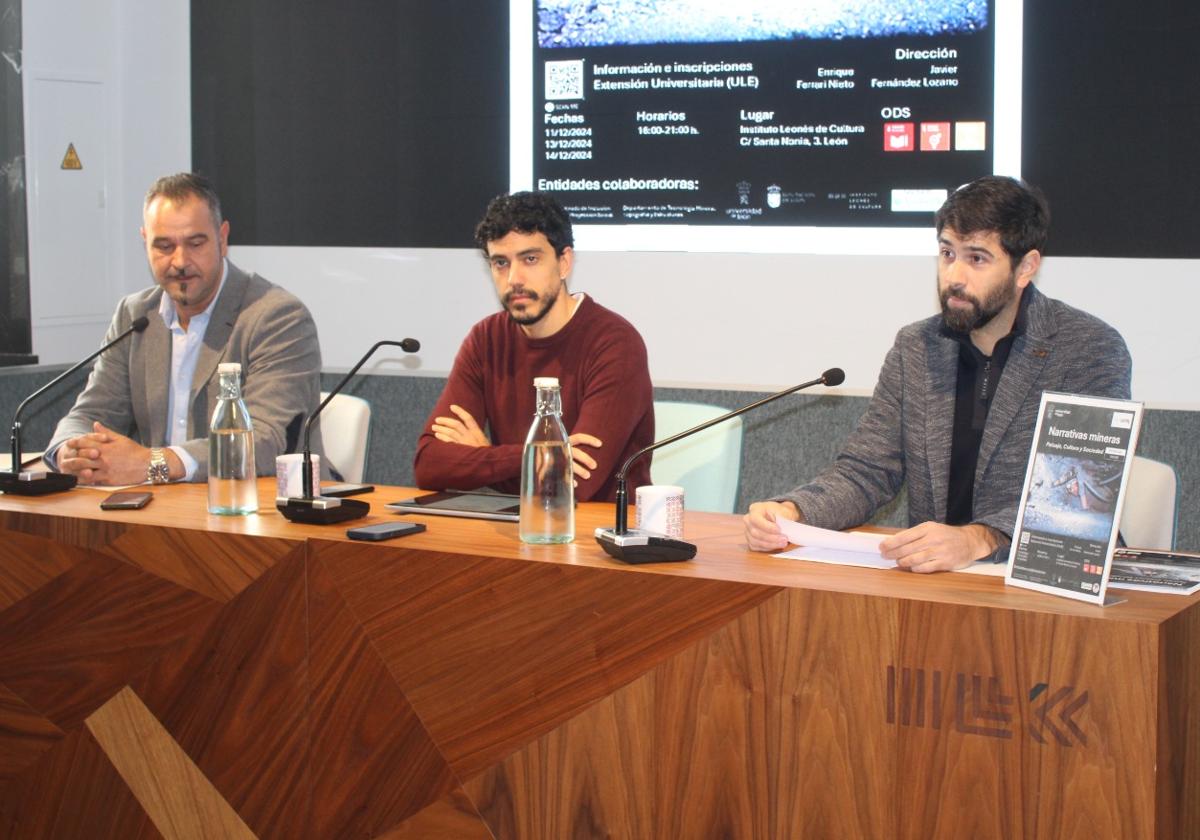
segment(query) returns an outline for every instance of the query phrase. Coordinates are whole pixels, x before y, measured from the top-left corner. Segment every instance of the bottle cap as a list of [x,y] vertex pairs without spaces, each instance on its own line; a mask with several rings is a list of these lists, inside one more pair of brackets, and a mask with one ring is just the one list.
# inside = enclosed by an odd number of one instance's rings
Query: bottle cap
[[533,383],[535,388],[559,388],[559,381],[557,377],[535,377]]
[[241,367],[240,363],[234,362],[228,362],[218,364],[218,374],[231,373],[236,373],[240,375],[241,371]]

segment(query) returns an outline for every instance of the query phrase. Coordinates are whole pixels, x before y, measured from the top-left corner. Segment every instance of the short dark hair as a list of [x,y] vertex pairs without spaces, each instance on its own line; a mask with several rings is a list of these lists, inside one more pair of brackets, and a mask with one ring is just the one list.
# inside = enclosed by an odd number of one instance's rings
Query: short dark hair
[[935,215],[936,230],[939,236],[947,225],[960,235],[993,231],[999,234],[1001,242],[1014,268],[1030,250],[1043,251],[1049,230],[1050,214],[1048,204],[1040,190],[1014,178],[1002,176],[984,176],[961,186],[950,195]]
[[143,210],[147,209],[155,198],[163,197],[177,203],[192,197],[198,197],[205,201],[209,208],[215,228],[219,230],[222,223],[220,200],[211,181],[201,174],[181,172],[161,177],[154,182],[145,196]]
[[543,233],[559,257],[567,247],[573,247],[573,233],[569,214],[553,196],[547,193],[525,191],[497,196],[490,202],[483,218],[476,227],[474,237],[476,245],[487,255],[487,243],[503,238],[514,230],[526,234],[538,232]]

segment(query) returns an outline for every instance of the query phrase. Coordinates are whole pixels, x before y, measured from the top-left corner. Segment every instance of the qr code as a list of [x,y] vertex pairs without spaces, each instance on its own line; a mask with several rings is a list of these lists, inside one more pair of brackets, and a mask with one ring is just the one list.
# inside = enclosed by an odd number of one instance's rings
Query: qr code
[[567,61],[551,61],[545,63],[545,97],[549,100],[567,100],[584,98],[584,61],[580,59]]

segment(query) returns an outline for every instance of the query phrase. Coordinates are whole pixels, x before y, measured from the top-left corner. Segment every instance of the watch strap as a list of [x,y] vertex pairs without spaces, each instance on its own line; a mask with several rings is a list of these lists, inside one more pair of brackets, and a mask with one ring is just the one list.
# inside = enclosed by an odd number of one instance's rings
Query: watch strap
[[163,448],[151,448],[150,453],[150,458],[147,470],[147,480],[153,484],[164,484],[169,482],[170,478],[169,466]]

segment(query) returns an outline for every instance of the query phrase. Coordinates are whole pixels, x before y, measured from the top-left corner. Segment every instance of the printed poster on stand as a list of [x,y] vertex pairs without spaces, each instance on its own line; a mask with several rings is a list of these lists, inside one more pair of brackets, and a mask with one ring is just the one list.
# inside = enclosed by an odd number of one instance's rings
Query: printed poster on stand
[[1143,405],[1137,402],[1045,392],[1042,399],[1006,573],[1006,583],[1100,605],[1104,605],[1112,553],[1116,543],[1125,490],[1141,424]]

